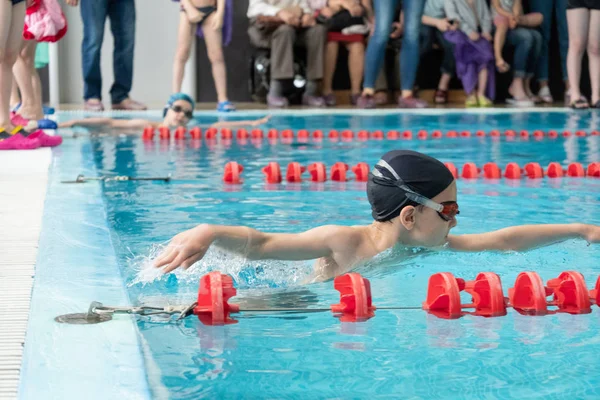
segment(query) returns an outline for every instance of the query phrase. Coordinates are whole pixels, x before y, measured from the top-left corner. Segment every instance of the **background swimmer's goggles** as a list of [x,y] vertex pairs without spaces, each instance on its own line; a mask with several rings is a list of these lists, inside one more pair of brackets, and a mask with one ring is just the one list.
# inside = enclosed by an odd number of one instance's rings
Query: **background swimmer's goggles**
[[[371,171],[371,175],[374,182],[384,186],[395,186],[403,190],[406,197],[416,203],[435,210],[444,221],[450,221],[460,213],[458,203],[455,201],[449,201],[438,203],[420,194],[409,188],[392,167],[385,160],[380,160]],[[382,174],[380,170],[385,170],[394,176],[395,179],[388,178]]]
[[192,119],[193,115],[193,111],[191,110],[187,110],[182,107],[178,105],[174,105],[169,108],[176,113],[178,113],[183,112],[185,117],[188,119]]

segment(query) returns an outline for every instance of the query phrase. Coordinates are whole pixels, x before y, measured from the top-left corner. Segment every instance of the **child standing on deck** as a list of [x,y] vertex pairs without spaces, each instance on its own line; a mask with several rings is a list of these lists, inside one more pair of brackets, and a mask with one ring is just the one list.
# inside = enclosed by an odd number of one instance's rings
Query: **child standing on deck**
[[38,139],[32,138],[26,138],[29,134],[20,126],[14,126],[10,117],[10,95],[13,77],[12,69],[21,48],[23,37],[22,38],[25,16],[26,4],[24,0],[5,0],[0,2],[0,19],[3,29],[0,30],[0,150],[19,149],[31,149],[40,147],[40,143]]
[[181,0],[181,9],[178,36],[178,43],[174,63],[172,92],[180,92],[184,75],[185,65],[189,59],[192,42],[196,32],[199,36],[204,36],[208,55],[212,68],[212,72],[218,99],[217,110],[224,112],[235,111],[234,105],[229,101],[227,93],[227,79],[223,51],[223,44],[227,45],[231,41],[232,25],[232,14],[233,0]]
[[459,30],[449,30],[444,34],[444,38],[455,45],[454,52],[457,76],[461,79],[467,96],[465,107],[489,107],[493,105],[492,100],[495,96],[494,54],[491,43],[492,39],[492,27],[490,11],[485,0],[445,0],[446,17],[449,21],[458,22]]

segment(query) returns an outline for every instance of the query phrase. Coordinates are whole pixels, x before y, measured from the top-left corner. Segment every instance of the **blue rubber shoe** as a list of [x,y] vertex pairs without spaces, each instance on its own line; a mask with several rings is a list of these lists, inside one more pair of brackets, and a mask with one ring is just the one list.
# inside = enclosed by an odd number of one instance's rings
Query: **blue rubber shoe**
[[43,129],[54,130],[58,128],[57,124],[55,121],[47,119],[42,119],[37,121],[39,130],[40,129]]
[[228,101],[219,102],[217,106],[217,111],[222,112],[229,112],[236,111],[236,109],[234,105],[229,101],[227,100]]

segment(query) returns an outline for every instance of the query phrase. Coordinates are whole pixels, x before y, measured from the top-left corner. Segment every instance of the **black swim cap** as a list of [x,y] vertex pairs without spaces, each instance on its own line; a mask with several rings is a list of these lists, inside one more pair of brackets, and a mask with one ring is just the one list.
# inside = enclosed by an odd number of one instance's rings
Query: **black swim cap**
[[[412,190],[430,199],[436,196],[448,187],[455,178],[443,163],[436,159],[421,153],[409,150],[395,150],[387,153],[382,157],[379,163],[387,167],[376,166],[378,174],[395,181],[399,178]],[[416,206],[417,204],[405,196],[406,191],[393,184],[383,184],[371,171],[367,185],[367,194],[372,210],[372,216],[377,221],[388,221],[398,216],[404,207],[410,205]]]

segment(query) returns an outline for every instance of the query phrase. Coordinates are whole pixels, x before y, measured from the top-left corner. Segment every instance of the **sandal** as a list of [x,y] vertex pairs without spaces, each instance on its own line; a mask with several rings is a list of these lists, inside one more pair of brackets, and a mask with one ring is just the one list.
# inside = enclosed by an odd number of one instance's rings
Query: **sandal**
[[39,148],[41,145],[40,141],[36,138],[29,138],[22,135],[23,129],[21,126],[18,126],[9,133],[4,130],[4,128],[0,128],[0,150],[31,150]]
[[435,93],[434,96],[434,103],[437,104],[447,104],[448,102],[448,90],[440,89],[438,88]]
[[590,107],[588,102],[587,101],[584,97],[581,97],[581,98],[570,103],[570,107],[574,109],[579,110],[587,109]]
[[479,102],[478,101],[477,96],[473,95],[469,95],[471,96],[468,96],[465,102],[465,106],[468,108],[478,107],[479,106]]
[[477,98],[479,105],[479,107],[493,107],[493,103],[490,99],[485,96],[478,96]]
[[218,103],[217,107],[217,111],[220,112],[229,112],[236,111],[236,109],[234,105],[228,100],[221,102]]
[[500,62],[496,63],[496,69],[497,69],[499,73],[505,73],[509,71],[510,69],[510,65],[503,60]]

